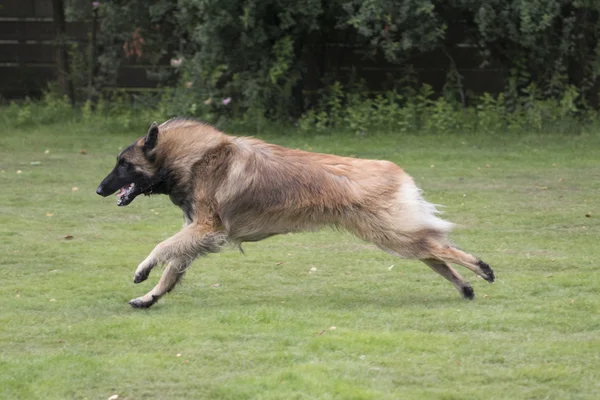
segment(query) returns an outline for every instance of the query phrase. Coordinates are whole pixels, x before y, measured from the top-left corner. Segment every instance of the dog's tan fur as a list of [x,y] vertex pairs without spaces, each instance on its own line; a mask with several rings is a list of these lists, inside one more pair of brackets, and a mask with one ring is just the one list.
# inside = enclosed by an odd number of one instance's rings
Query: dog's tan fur
[[139,139],[128,156],[138,167],[155,174],[160,165],[176,183],[170,198],[184,210],[185,227],[173,237],[159,244],[136,270],[136,283],[144,280],[152,268],[159,263],[166,263],[167,267],[158,285],[146,295],[131,302],[134,307],[148,307],[173,288],[193,260],[200,255],[216,251],[227,243],[238,244],[249,241],[257,241],[273,235],[317,229],[327,225],[346,230],[392,254],[421,260],[447,279],[466,297],[472,297],[472,289],[448,263],[455,263],[465,266],[489,281],[493,281],[493,273],[486,264],[471,255],[452,247],[447,238],[452,225],[438,218],[434,206],[423,200],[411,177],[392,162],[360,159],[288,149],[252,138],[228,136],[212,127],[193,120],[173,119],[159,126],[158,140],[149,160],[140,152],[146,138]]

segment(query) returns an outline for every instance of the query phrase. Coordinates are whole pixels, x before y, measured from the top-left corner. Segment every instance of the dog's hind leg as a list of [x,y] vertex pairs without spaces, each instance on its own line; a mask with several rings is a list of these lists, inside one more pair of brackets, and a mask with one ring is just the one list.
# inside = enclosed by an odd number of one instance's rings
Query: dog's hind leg
[[494,282],[495,278],[494,270],[486,263],[474,256],[451,246],[432,246],[431,250],[431,254],[437,259],[445,261],[447,263],[452,263],[461,265],[469,269],[490,283]]
[[443,261],[435,259],[422,259],[423,262],[436,272],[452,283],[462,296],[467,299],[472,300],[474,297],[474,292],[470,284],[461,277],[459,273],[446,263]]

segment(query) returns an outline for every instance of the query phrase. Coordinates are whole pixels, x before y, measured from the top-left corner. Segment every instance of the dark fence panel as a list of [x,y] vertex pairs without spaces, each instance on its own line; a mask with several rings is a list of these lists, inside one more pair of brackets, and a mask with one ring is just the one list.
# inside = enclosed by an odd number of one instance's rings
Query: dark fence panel
[[[48,83],[56,78],[55,67],[54,29],[52,15],[52,0],[3,0],[0,5],[0,95],[7,99],[39,96],[46,87]],[[122,67],[118,70],[117,79],[117,87],[126,90],[137,90],[156,87],[157,82],[148,78],[146,68],[151,67],[144,62],[133,59],[123,58]],[[78,51],[84,52],[83,56],[87,59],[91,21],[68,22],[66,26],[67,40],[71,43],[79,43]],[[169,56],[160,61],[168,68]]]

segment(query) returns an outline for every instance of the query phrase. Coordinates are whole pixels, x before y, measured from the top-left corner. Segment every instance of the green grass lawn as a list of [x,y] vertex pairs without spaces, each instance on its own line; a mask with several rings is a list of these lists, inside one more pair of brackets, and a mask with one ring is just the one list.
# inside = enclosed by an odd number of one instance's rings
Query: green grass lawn
[[182,228],[181,212],[164,197],[140,197],[128,207],[118,208],[113,197],[104,199],[94,193],[99,181],[111,170],[118,150],[146,132],[106,132],[98,126],[56,125],[2,131],[0,140],[0,399],[105,399],[116,393],[123,399],[505,399],[598,399],[600,390],[600,135],[515,137],[375,135],[362,138],[348,135],[286,137],[272,133],[261,138],[294,148],[395,161],[416,179],[429,201],[444,205],[444,217],[459,225],[451,237],[458,246],[482,258],[495,269],[497,281],[490,285],[464,268],[456,267],[477,292],[475,301],[462,300],[452,285],[420,262],[396,258],[346,234],[327,229],[317,233],[287,235],[245,245],[245,256],[234,250],[196,260],[179,288],[148,310],[132,309],[126,302],[147,292],[157,281],[162,271],[158,267],[146,282],[136,286],[131,282],[136,265],[159,243]]

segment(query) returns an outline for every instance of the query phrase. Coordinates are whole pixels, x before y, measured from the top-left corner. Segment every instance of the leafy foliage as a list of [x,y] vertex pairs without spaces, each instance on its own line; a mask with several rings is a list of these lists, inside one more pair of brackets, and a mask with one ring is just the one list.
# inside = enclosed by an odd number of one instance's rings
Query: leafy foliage
[[407,97],[393,91],[370,98],[359,93],[345,92],[337,81],[332,87],[325,91],[318,106],[305,113],[299,121],[299,128],[305,131],[334,129],[348,129],[361,135],[376,131],[395,132],[422,132],[440,134],[455,132],[471,133],[483,132],[488,134],[534,132],[538,133],[555,132],[580,132],[594,119],[597,112],[591,109],[581,112],[576,106],[579,93],[574,86],[569,86],[561,98],[543,98],[534,83],[522,90],[526,94],[518,98],[513,108],[507,107],[505,94],[501,93],[496,96],[486,93],[474,100],[474,106],[464,108],[457,102],[453,103],[442,96],[436,98],[431,86],[424,84],[415,96]]
[[[370,96],[360,87],[346,88],[338,81],[319,92],[320,101],[316,106],[306,111],[295,124],[298,131],[307,132],[349,131],[361,136],[375,132],[443,134],[456,132],[474,134],[479,132],[492,135],[530,133],[577,133],[594,128],[597,124],[598,112],[590,108],[582,111],[575,106],[580,95],[575,87],[569,86],[561,98],[544,99],[537,87],[533,84],[524,89],[525,96],[519,97],[513,107],[508,107],[505,94],[501,93],[496,96],[486,93],[475,100],[473,106],[464,107],[441,96],[436,98],[431,86],[424,84],[413,96],[392,91]],[[146,129],[149,121],[166,119],[176,115],[195,115],[229,131],[249,133],[259,133],[266,129],[274,129],[277,124],[266,119],[260,108],[255,107],[245,112],[241,118],[219,118],[219,107],[225,109],[229,106],[224,100],[215,105],[196,102],[194,91],[183,89],[166,89],[160,98],[148,102],[146,97],[132,97],[123,91],[116,91],[108,98],[100,97],[94,105],[89,101],[74,110],[67,99],[58,93],[56,88],[50,87],[41,101],[34,102],[28,99],[20,103],[11,102],[9,106],[0,110],[0,122],[7,127],[32,126],[57,122],[64,123],[82,121],[104,126],[110,129]],[[283,126],[286,132],[294,132],[289,123]]]
[[[156,106],[165,115],[193,115],[217,121],[222,117],[258,121],[265,118],[289,123],[304,114],[302,127],[312,120],[320,127],[345,124],[363,132],[372,109],[391,106],[387,99],[401,94],[404,100],[394,100],[403,107],[392,111],[402,114],[401,122],[413,128],[435,130],[459,129],[459,124],[450,121],[460,107],[474,106],[478,112],[488,111],[490,98],[479,99],[480,94],[464,91],[465,79],[447,49],[468,45],[478,54],[481,68],[489,66],[505,72],[505,88],[500,108],[538,130],[558,102],[564,114],[574,114],[598,104],[597,91],[600,74],[600,3],[589,0],[373,0],[299,0],[295,2],[276,0],[115,0],[97,3],[96,11],[101,22],[96,51],[98,56],[93,77],[97,94],[102,87],[114,86],[119,67],[124,61],[149,65],[148,75],[168,90],[161,96],[147,96],[142,102]],[[353,83],[361,78],[360,67],[351,74],[344,70],[331,45],[342,48],[356,60],[369,60],[377,65],[384,63],[411,70],[415,58],[433,51],[445,53],[451,61],[449,66],[440,66],[447,80],[441,92],[419,99],[415,92],[424,82],[407,72],[408,79],[395,77],[389,85],[393,93],[371,93],[372,87],[362,84],[358,92]],[[73,48],[73,81],[80,86],[87,82],[89,66],[81,48]],[[89,4],[70,0],[67,16],[72,19],[83,18],[91,12]],[[421,121],[422,107],[434,109],[434,117]],[[340,116],[349,104],[354,111],[351,116]],[[544,108],[539,101],[551,101]],[[537,105],[533,108],[526,106],[527,102]]]

